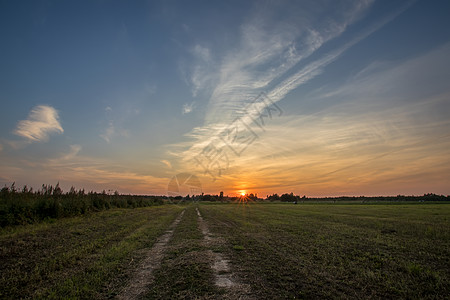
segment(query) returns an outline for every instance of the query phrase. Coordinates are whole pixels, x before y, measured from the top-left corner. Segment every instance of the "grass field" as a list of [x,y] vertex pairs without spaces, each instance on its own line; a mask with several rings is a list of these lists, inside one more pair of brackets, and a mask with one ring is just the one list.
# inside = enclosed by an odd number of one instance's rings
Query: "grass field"
[[[144,251],[157,245],[157,240],[169,227],[181,211],[185,212],[166,245],[160,264],[153,272],[154,279],[148,287],[144,299],[197,298],[211,299],[234,298],[237,294],[215,284],[217,273],[212,266],[215,252],[229,261],[231,276],[237,283],[248,287],[241,297],[254,299],[299,298],[447,298],[450,293],[450,204],[381,204],[373,205],[351,204],[282,204],[276,203],[241,205],[235,204],[202,204],[170,205],[131,209],[117,209],[40,224],[11,227],[2,230],[0,236],[0,298],[69,298],[102,299],[115,297],[129,284],[144,258]],[[208,237],[201,228],[201,221],[209,227]]]
[[450,232],[450,205],[315,205],[267,204],[263,205],[234,206],[206,205],[200,207],[213,230],[224,236],[228,243],[228,249],[237,271],[250,283],[257,298],[344,298],[348,297],[357,298],[373,297],[378,298],[446,298],[450,292]]
[[118,280],[129,267],[131,262],[139,259],[139,249],[152,246],[156,239],[167,227],[181,210],[181,208],[169,205],[156,207],[135,209],[116,209],[80,217],[60,220],[50,224],[29,225],[15,228],[13,232],[3,231],[0,238],[0,298],[59,298],[63,297],[80,298],[104,298],[117,293],[122,281]]

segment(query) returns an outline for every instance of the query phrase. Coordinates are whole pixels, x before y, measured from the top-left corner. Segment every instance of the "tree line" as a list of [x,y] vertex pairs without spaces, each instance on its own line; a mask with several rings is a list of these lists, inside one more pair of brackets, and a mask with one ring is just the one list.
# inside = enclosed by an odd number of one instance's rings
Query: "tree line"
[[86,193],[84,189],[77,190],[72,186],[68,192],[63,191],[58,182],[55,186],[49,185],[43,185],[39,190],[34,190],[25,186],[21,189],[18,189],[13,182],[12,186],[4,186],[0,191],[0,227],[15,225],[28,224],[48,220],[81,215],[91,212],[96,212],[113,208],[130,208],[143,207],[163,204],[161,197],[153,196],[125,195],[119,194],[116,190],[115,193],[103,191],[100,193],[91,191]]
[[283,194],[281,196],[277,194],[267,195],[266,200],[271,201],[292,202],[296,203],[301,202],[332,202],[336,203],[341,202],[405,202],[437,202],[450,201],[450,195],[440,195],[432,193],[427,193],[423,195],[417,196],[412,195],[410,196],[401,195],[393,196],[351,196],[329,197],[311,197],[294,195],[292,192]]

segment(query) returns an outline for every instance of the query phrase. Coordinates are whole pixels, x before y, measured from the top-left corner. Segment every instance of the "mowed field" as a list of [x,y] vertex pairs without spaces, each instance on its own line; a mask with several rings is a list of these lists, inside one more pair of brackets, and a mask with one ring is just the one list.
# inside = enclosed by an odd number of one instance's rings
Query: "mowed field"
[[115,209],[84,216],[59,220],[53,222],[2,229],[0,237],[0,298],[75,298],[94,299],[117,298],[171,299],[184,298],[222,299],[365,298],[447,298],[450,294],[450,204],[285,204],[275,203],[229,204],[197,203],[181,205],[170,205],[133,209]]

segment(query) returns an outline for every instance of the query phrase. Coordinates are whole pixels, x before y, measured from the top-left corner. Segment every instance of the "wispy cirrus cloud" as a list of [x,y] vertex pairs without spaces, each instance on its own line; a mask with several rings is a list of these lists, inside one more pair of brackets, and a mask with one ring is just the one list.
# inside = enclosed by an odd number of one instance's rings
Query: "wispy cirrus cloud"
[[168,167],[170,169],[172,169],[172,165],[171,165],[170,161],[166,160],[161,160],[161,164],[162,163]]
[[101,138],[108,143],[111,143],[113,138],[116,137],[128,137],[129,135],[129,131],[124,129],[117,129],[113,121],[109,121],[108,125],[104,131],[100,135]]
[[209,49],[203,46],[197,44],[192,50],[192,53],[203,61],[206,62],[210,62],[211,60],[211,54]]
[[108,143],[110,143],[112,138],[116,132],[115,129],[114,125],[112,121],[110,121],[107,128],[106,128],[102,134],[100,134],[100,137]]
[[19,121],[19,122],[14,132],[17,135],[26,138],[30,142],[40,142],[49,140],[49,135],[53,133],[63,133],[64,131],[59,121],[59,117],[58,113],[56,109],[50,106],[44,105],[39,105],[32,109],[27,119]]
[[[202,64],[194,64],[193,69],[201,68],[207,60],[210,67],[209,72],[203,74],[203,78],[208,78],[208,85],[204,83],[195,85],[197,91],[203,86],[211,90],[211,94],[207,106],[204,125],[198,128],[194,128],[187,136],[193,139],[190,149],[181,153],[180,157],[192,157],[201,145],[205,144],[242,112],[244,107],[262,91],[267,90],[271,91],[270,96],[275,98],[274,101],[279,101],[290,91],[321,73],[322,68],[331,62],[352,45],[351,42],[330,53],[307,64],[303,67],[299,67],[300,62],[307,59],[327,42],[341,35],[348,26],[363,16],[374,1],[363,1],[347,2],[333,12],[333,18],[322,19],[320,9],[327,6],[319,6],[312,2],[295,5],[290,12],[281,19],[277,13],[275,4],[273,11],[269,9],[263,10],[257,9],[247,22],[241,25],[238,45],[214,62],[213,56],[210,51],[200,47],[194,47],[196,55],[201,58]],[[197,78],[194,73],[191,78],[193,82]]]
[[193,97],[197,97],[199,92],[203,90],[210,84],[212,79],[211,74],[213,69],[212,64],[212,58],[210,49],[204,46],[197,44],[190,51],[196,63],[193,65],[190,71],[190,75],[189,79],[192,91]]
[[75,144],[74,145],[70,145],[70,151],[64,155],[63,155],[61,159],[65,160],[69,160],[75,158],[81,150],[82,149],[81,145]]
[[[261,91],[265,91],[271,100],[275,103],[283,99],[291,92],[324,72],[326,67],[335,61],[350,48],[381,28],[407,9],[413,1],[408,1],[387,14],[367,23],[348,35],[343,35],[347,28],[365,16],[370,9],[373,1],[349,1],[332,6],[335,11],[326,14],[326,19],[322,18],[321,9],[329,6],[317,6],[312,1],[306,5],[306,12],[302,12],[304,2],[281,21],[276,17],[276,13],[257,11],[241,28],[238,46],[227,52],[215,65],[214,74],[210,75],[210,83],[211,95],[208,102],[203,126],[195,128],[185,136],[191,140],[176,144],[169,153],[177,157],[186,169],[203,171],[193,158],[200,154],[212,141],[219,152],[227,147],[216,137],[237,118],[244,118],[245,108]],[[302,124],[294,121],[288,124],[273,127],[280,131],[287,131],[290,135],[272,145],[275,149],[268,149],[266,144],[257,142],[251,152],[242,157],[229,157],[229,170],[220,178],[224,185],[241,180],[245,177],[239,169],[251,169],[256,172],[250,172],[247,184],[251,185],[252,180],[263,174],[266,179],[273,170],[259,169],[260,161],[266,161],[267,153],[277,154],[280,147],[287,155],[286,159],[277,160],[274,164],[279,169],[285,170],[291,166],[295,157],[297,169],[315,162],[314,166],[309,166],[311,177],[297,177],[290,173],[290,179],[274,177],[274,185],[294,185],[300,181],[309,182],[317,188],[321,177],[324,181],[323,174],[328,170],[336,170],[354,162],[341,156],[342,162],[339,166],[334,164],[332,155],[328,164],[321,163],[317,153],[327,153],[328,143],[336,138],[332,151],[337,151],[339,147],[348,151],[356,144],[362,148],[373,142],[382,146],[384,134],[388,128],[383,128],[384,120],[375,122],[382,132],[375,132],[368,122],[363,122],[366,129],[360,132],[354,130],[355,125],[351,124],[347,127],[342,125],[338,135],[332,130],[341,125],[335,123],[324,131],[319,133],[315,128],[324,129],[324,120],[320,118],[304,127],[317,135],[308,140],[308,145],[299,143],[298,134],[305,131],[296,129]],[[303,158],[298,157],[298,150],[305,150],[305,147],[312,151]],[[369,151],[360,155],[364,161],[374,153]],[[333,47],[322,47],[333,39]],[[264,137],[270,136],[269,130]],[[368,121],[362,117],[361,121]]]
[[[280,80],[294,80],[299,71],[295,71],[299,63],[307,59],[327,42],[338,37],[354,22],[361,18],[367,11],[374,1],[351,1],[335,6],[335,10],[325,19],[322,15],[325,5],[312,2],[299,3],[291,7],[291,11],[281,19],[276,10],[276,4],[272,9],[261,10],[257,9],[252,17],[241,26],[239,47],[226,55],[219,66],[217,71],[218,79],[214,84],[213,92],[209,102],[206,123],[214,122],[227,116],[233,118],[232,113],[240,109],[248,103],[249,99],[258,95],[260,91],[273,89]],[[319,73],[316,69],[332,60],[329,54],[322,62],[317,62],[315,67],[311,66],[307,69],[300,71],[308,72],[308,77],[312,78]],[[304,82],[308,81],[304,75]],[[335,53],[335,57],[341,53]]]
[[[113,119],[113,109],[109,106],[108,105],[105,109],[106,114],[108,118],[109,119],[108,124],[101,134],[99,135],[102,139],[108,143],[108,144],[112,142],[113,137],[128,137],[129,135],[129,131],[125,129],[121,128],[121,126],[117,126],[115,121]],[[135,115],[139,114],[139,110],[134,110],[131,114]],[[130,114],[130,112],[125,112],[125,114]]]
[[186,103],[183,105],[182,114],[187,114],[192,112],[195,104],[195,102],[191,102],[193,103]]
[[450,61],[444,59],[450,55],[450,45],[448,43],[421,56],[405,61],[395,61],[374,63],[348,80],[338,88],[319,88],[307,96],[310,102],[323,102],[331,101],[325,106],[316,106],[312,112],[285,116],[271,121],[264,134],[264,140],[256,140],[241,157],[234,157],[229,169],[220,181],[226,185],[233,186],[241,182],[244,187],[261,191],[276,188],[286,193],[293,190],[297,193],[320,196],[369,194],[376,195],[382,189],[386,194],[425,193],[432,187],[434,192],[444,193],[449,182],[450,166],[450,122],[447,117],[450,113],[450,93],[447,82]]

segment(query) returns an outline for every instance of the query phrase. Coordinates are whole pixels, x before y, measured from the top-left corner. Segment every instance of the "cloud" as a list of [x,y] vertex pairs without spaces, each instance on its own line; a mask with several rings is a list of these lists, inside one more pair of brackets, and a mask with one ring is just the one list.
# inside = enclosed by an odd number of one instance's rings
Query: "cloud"
[[182,114],[187,114],[191,112],[192,112],[195,102],[193,102],[189,104],[188,103],[184,104],[183,107]]
[[61,153],[57,157],[53,158],[48,158],[46,162],[47,166],[61,165],[66,164],[70,164],[74,162],[78,159],[78,155],[82,148],[81,146],[77,144],[72,144],[74,145],[70,145],[70,147],[69,151]]
[[168,168],[172,169],[172,167],[171,163],[167,160],[162,160],[160,161],[168,167]]
[[15,134],[23,137],[27,139],[31,142],[36,142],[47,141],[51,133],[63,133],[64,131],[59,121],[58,112],[52,107],[44,105],[40,105],[33,108],[29,115],[27,120],[22,120],[18,123],[17,127],[14,132]]
[[63,155],[62,159],[65,160],[69,160],[75,158],[81,150],[83,148],[80,145],[76,144],[72,145],[70,145],[70,150],[67,154]]
[[[262,91],[266,91],[273,101],[280,101],[287,93],[320,74],[325,66],[332,62],[351,46],[366,36],[359,37],[331,52],[313,56],[318,58],[309,62],[311,56],[327,42],[341,35],[346,29],[350,25],[366,13],[373,1],[350,1],[340,7],[336,7],[331,12],[331,17],[324,20],[320,10],[327,6],[316,7],[314,2],[304,2],[295,4],[281,22],[277,13],[278,6],[274,5],[273,9],[269,8],[263,11],[258,9],[249,17],[247,22],[241,25],[237,46],[226,52],[220,60],[215,62],[210,50],[196,45],[192,51],[198,59],[193,66],[194,71],[191,77],[194,87],[195,95],[198,91],[210,89],[211,93],[206,109],[205,121],[202,127],[196,128],[186,135],[192,138],[191,149],[179,156],[182,157],[192,157],[199,147],[205,144],[233,121],[237,117],[241,117],[245,107]],[[204,68],[206,61],[209,68]]]
[[444,58],[450,55],[450,43],[416,58],[405,61],[374,63],[377,67],[370,66],[338,88],[321,87],[312,93],[311,102],[327,103],[326,107],[316,106],[314,112],[297,115],[286,115],[272,120],[261,139],[255,141],[241,157],[234,157],[229,169],[220,179],[221,185],[230,186],[243,181],[248,189],[289,192],[296,188],[300,193],[310,195],[376,195],[381,192],[387,194],[421,194],[431,192],[448,193],[448,180],[450,172],[448,150],[450,146],[450,122],[447,117],[450,113],[450,92],[447,82],[450,62]]
[[[111,143],[114,138],[121,137],[130,137],[130,131],[124,128],[124,123],[128,122],[128,121],[141,113],[140,109],[132,106],[124,105],[121,107],[117,108],[109,106],[105,106],[104,113],[105,117],[103,125],[103,130],[100,132],[99,137],[108,143]],[[129,104],[128,102],[125,104]]]
[[3,147],[1,143],[0,146],[0,153],[3,149]]
[[[216,64],[210,63],[215,67],[214,73],[207,75],[212,93],[206,108],[204,126],[196,127],[185,136],[190,140],[175,144],[169,153],[180,161],[180,169],[205,173],[194,159],[210,143],[220,151],[226,152],[227,148],[217,136],[237,118],[245,120],[245,108],[261,91],[265,91],[273,102],[281,101],[286,95],[324,72],[326,67],[338,59],[350,48],[381,28],[405,10],[412,2],[406,3],[373,21],[367,22],[347,35],[343,35],[347,28],[366,14],[374,1],[356,2],[348,1],[346,5],[339,7],[334,6],[336,13],[326,20],[311,13],[293,20],[288,16],[279,23],[265,13],[257,13],[241,26],[240,42]],[[310,191],[341,192],[340,187],[345,186],[345,180],[354,180],[349,188],[368,186],[368,179],[363,179],[370,171],[370,167],[391,178],[401,173],[401,168],[396,166],[389,172],[383,170],[393,168],[395,160],[403,154],[402,150],[411,145],[411,140],[404,138],[408,132],[405,128],[412,128],[411,119],[418,119],[413,110],[407,116],[403,110],[375,109],[373,114],[365,114],[363,110],[368,107],[355,105],[356,97],[337,109],[335,103],[320,115],[321,110],[327,104],[317,96],[316,114],[296,116],[294,120],[287,120],[284,116],[275,122],[289,122],[273,125],[263,133],[265,142],[255,141],[241,157],[230,155],[230,167],[221,177],[221,185],[230,186],[239,181],[255,187],[262,187],[261,182],[270,187],[307,185]],[[387,86],[377,84],[378,99],[367,101],[366,105],[373,105],[384,99],[380,89]],[[358,85],[362,95],[372,95],[360,81],[354,81],[351,91]],[[381,82],[386,73],[362,83]],[[389,122],[378,117],[382,113],[390,115]],[[371,182],[379,184],[382,179],[378,174]],[[442,122],[437,122],[433,128],[442,128]],[[333,47],[323,47],[333,39]],[[330,102],[338,96],[335,89],[333,97],[329,97]],[[412,154],[407,157],[412,160],[416,156]],[[253,170],[244,174],[241,170]],[[358,187],[357,178],[362,182]],[[424,108],[418,105],[417,111]],[[396,78],[392,83],[400,82]]]
[[201,60],[205,62],[210,62],[211,60],[211,54],[209,49],[200,45],[196,45],[192,50],[193,54]]
[[[348,1],[334,6],[332,11],[322,11],[329,10],[328,6],[319,6],[313,1],[293,4],[286,15],[285,5],[282,9],[283,21],[281,21],[278,9],[282,6],[274,5],[263,10],[258,8],[249,16],[248,21],[241,25],[237,45],[227,52],[216,62],[210,52],[200,47],[194,47],[197,56],[209,61],[208,68],[204,68],[204,63],[194,62],[191,80],[194,84],[195,95],[200,91],[212,91],[207,106],[204,127],[214,126],[218,123],[228,124],[242,112],[244,107],[262,91],[266,92],[278,102],[290,91],[307,82],[321,73],[324,67],[332,62],[350,47],[373,31],[359,37],[328,53],[315,55],[324,44],[342,35],[349,26],[364,16],[372,4],[372,0],[366,1]],[[313,61],[308,62],[311,57],[315,57]],[[203,135],[198,139],[205,139]]]
[[[112,161],[104,158],[80,156],[78,152],[81,147],[78,145],[72,145],[70,151],[65,155],[52,159],[32,160],[11,158],[11,160],[0,160],[0,168],[2,174],[6,174],[4,178],[0,178],[6,182],[23,182],[38,189],[43,183],[55,183],[59,181],[65,191],[73,185],[89,190],[98,191],[112,189],[116,189],[123,193],[144,194],[156,194],[161,195],[167,193],[167,185],[170,178],[149,175],[144,172],[140,172],[130,167],[129,163],[118,163],[116,160]],[[39,174],[39,176],[32,175]]]
[[112,143],[111,142],[114,137],[122,136],[123,137],[129,137],[129,131],[128,131],[124,129],[117,129],[113,121],[110,121],[107,128],[105,129],[103,133],[99,135],[100,137],[108,143]]
[[[276,102],[281,100],[291,91],[306,83],[323,72],[324,68],[341,56],[347,50],[381,28],[392,20],[405,10],[411,3],[410,1],[377,22],[372,24],[362,31],[349,41],[329,52],[324,54],[321,58],[312,61],[292,75],[289,76],[276,86],[268,93],[271,100]],[[348,20],[340,25],[337,25],[336,36],[340,35],[351,22],[359,19],[365,10],[373,2],[371,1],[360,2],[357,6],[354,13],[349,14],[349,20]],[[311,36],[318,36],[317,31]],[[317,37],[312,39],[317,41]]]
[[346,29],[351,24],[367,11],[373,1],[357,2],[349,1],[350,5],[345,5],[329,12],[330,18],[325,19],[317,12],[323,10],[312,3],[305,2],[294,6],[281,23],[276,12],[259,11],[246,23],[241,26],[240,47],[226,55],[218,71],[220,78],[214,90],[210,103],[210,111],[208,115],[208,120],[217,120],[217,114],[223,114],[224,110],[234,110],[245,105],[248,100],[244,95],[256,96],[263,89],[270,89],[281,79],[291,73],[295,72],[295,67],[302,61],[307,59],[327,42],[341,35]]
[[100,137],[106,141],[108,143],[110,143],[112,138],[113,137],[115,133],[115,129],[114,125],[112,121],[110,121],[108,126],[105,130],[104,133],[100,134]]
[[192,96],[197,97],[199,92],[203,90],[211,81],[211,74],[213,71],[212,62],[212,58],[210,49],[203,46],[197,44],[190,51],[194,58],[195,63],[190,70],[189,84],[192,85]]

